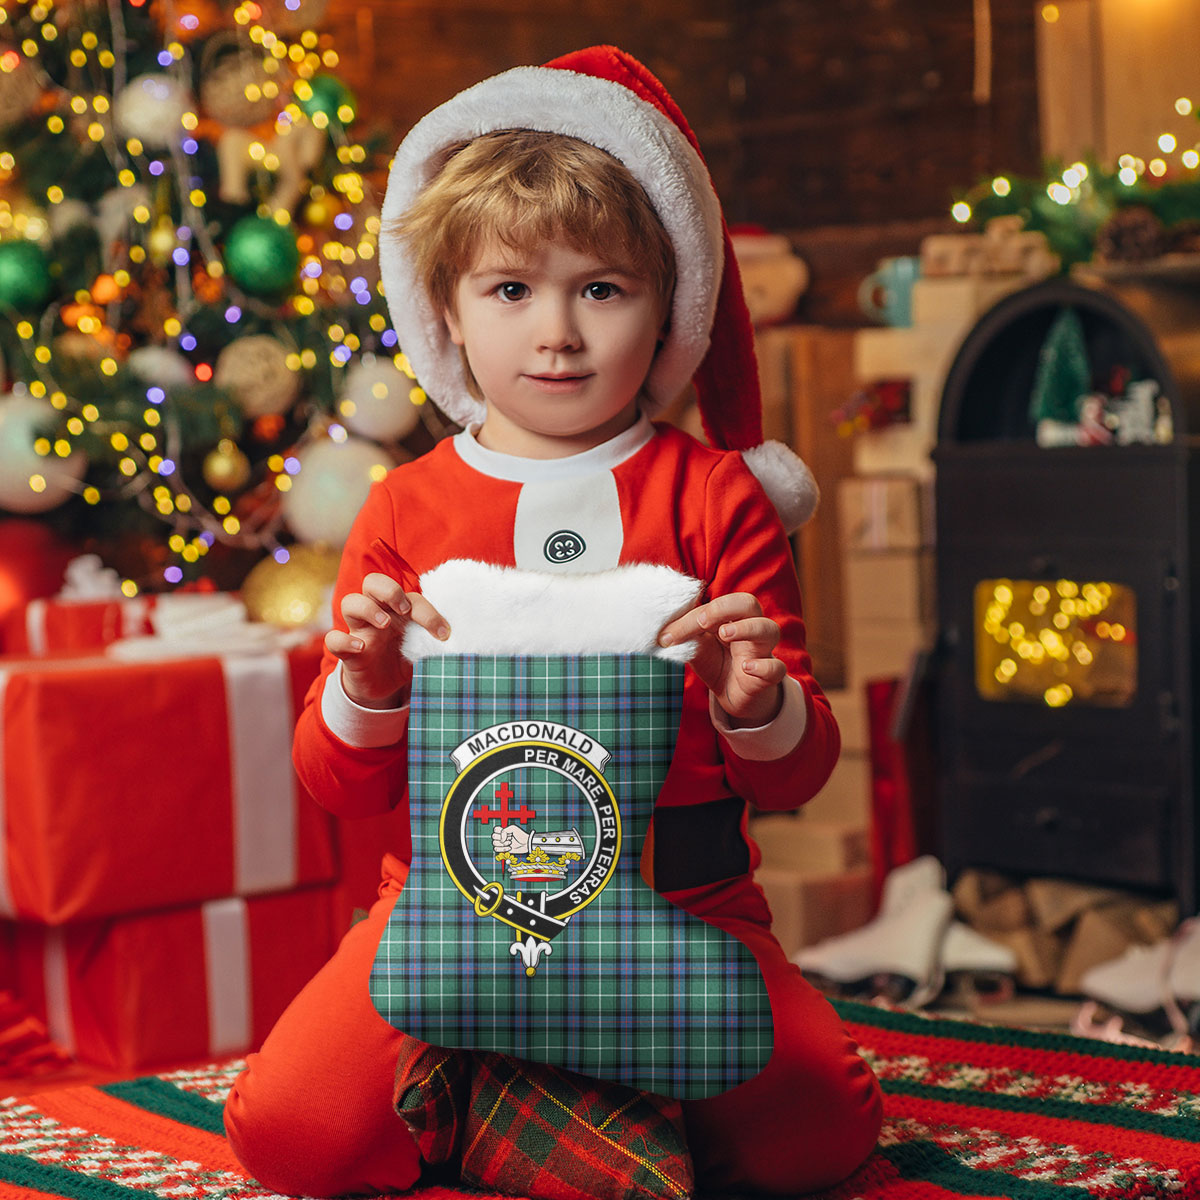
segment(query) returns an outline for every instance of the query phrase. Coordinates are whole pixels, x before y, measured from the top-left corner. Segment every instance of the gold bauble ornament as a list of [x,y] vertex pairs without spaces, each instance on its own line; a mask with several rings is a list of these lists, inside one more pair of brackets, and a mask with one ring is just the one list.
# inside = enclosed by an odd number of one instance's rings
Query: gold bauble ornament
[[152,262],[155,266],[162,267],[166,266],[178,244],[178,240],[175,228],[169,217],[162,217],[150,232],[147,239],[147,247]]
[[328,623],[330,616],[329,604],[340,561],[340,551],[321,545],[297,545],[290,548],[288,561],[281,563],[272,557],[263,560],[252,569],[242,584],[241,596],[250,619],[286,628],[297,628]]
[[202,474],[206,483],[216,491],[227,492],[240,490],[249,481],[251,474],[251,465],[249,459],[231,439],[222,438],[214,449],[207,454],[202,465]]
[[288,349],[277,339],[265,333],[239,337],[226,345],[218,355],[214,378],[215,385],[228,390],[244,413],[251,419],[266,415],[287,413],[299,394],[302,382],[300,375],[289,366]]
[[325,228],[331,222],[333,215],[332,207],[326,198],[312,198],[305,206],[303,210],[303,218],[304,224],[312,228]]
[[278,87],[272,74],[266,69],[263,53],[244,50],[235,39],[231,45],[224,44],[212,55],[200,85],[200,99],[206,114],[223,125],[247,128],[272,118],[279,109]]

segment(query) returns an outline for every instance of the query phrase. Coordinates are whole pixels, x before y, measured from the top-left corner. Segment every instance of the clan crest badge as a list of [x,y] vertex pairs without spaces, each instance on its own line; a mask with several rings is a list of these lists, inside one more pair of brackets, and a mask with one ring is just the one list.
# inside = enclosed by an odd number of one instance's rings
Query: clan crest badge
[[548,720],[505,721],[467,738],[450,755],[458,771],[444,801],[439,832],[441,853],[447,872],[477,917],[503,922],[516,932],[510,953],[521,958],[527,975],[534,975],[543,956],[553,954],[552,939],[565,930],[570,919],[598,897],[614,875],[623,845],[619,803],[603,773],[611,752],[578,729]]

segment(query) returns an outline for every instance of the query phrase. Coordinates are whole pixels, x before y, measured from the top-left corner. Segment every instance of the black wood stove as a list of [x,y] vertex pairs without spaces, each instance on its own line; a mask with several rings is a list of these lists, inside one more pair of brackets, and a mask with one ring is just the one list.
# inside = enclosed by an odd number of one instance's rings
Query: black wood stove
[[[1194,430],[1200,430],[1200,283],[1122,288],[1053,280],[1012,294],[983,316],[964,342],[946,379],[936,451],[937,576],[941,634],[937,658],[941,840],[943,857],[952,876],[966,866],[988,866],[1017,874],[1074,878],[1177,898],[1185,914],[1197,912],[1200,829],[1197,760],[1198,592],[1195,574],[1200,561],[1200,479]],[[1090,360],[1099,370],[1127,367],[1134,378],[1157,380],[1162,398],[1158,444],[1039,447],[1028,409],[1041,349],[1051,325],[1066,307],[1080,315]]]

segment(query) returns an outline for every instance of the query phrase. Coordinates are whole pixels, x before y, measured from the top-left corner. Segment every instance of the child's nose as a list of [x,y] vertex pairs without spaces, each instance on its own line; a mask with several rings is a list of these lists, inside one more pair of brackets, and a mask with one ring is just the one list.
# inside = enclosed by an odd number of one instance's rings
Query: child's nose
[[550,351],[559,351],[576,349],[582,341],[578,323],[575,318],[573,306],[566,300],[547,300],[541,312],[538,330],[539,348]]

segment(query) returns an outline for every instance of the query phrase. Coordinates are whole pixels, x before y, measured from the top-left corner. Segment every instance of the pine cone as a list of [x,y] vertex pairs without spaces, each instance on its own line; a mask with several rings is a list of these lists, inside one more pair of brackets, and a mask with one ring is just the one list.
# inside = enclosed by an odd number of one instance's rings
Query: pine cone
[[1191,254],[1200,253],[1200,220],[1184,220],[1170,227],[1167,231],[1168,242],[1167,250],[1172,253],[1182,253]]
[[1164,253],[1167,242],[1166,232],[1159,218],[1147,206],[1134,205],[1119,210],[1102,225],[1096,237],[1096,257],[1102,262],[1143,262],[1157,257]]

